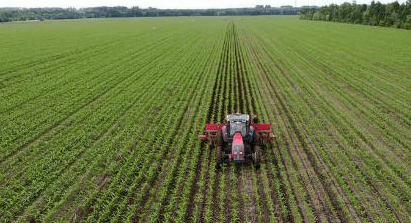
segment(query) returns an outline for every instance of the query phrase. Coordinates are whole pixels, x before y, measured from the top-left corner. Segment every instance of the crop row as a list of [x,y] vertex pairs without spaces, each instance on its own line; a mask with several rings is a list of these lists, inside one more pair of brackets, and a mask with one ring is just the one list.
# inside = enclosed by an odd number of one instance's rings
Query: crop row
[[[248,17],[243,19],[193,18],[122,19],[116,20],[60,21],[4,26],[4,36],[20,33],[16,39],[9,42],[0,59],[7,62],[0,70],[0,128],[0,221],[152,222],[317,222],[408,221],[411,215],[410,140],[410,81],[406,76],[410,68],[399,54],[410,55],[395,42],[388,46],[379,44],[386,39],[384,33],[397,31],[323,23],[305,23],[294,18],[276,17]],[[224,121],[226,115],[234,112],[258,114],[261,122],[270,122],[279,140],[264,147],[259,171],[248,163],[242,165],[224,164],[221,170],[215,170],[216,150],[197,139],[205,123]],[[26,55],[19,57],[19,47],[26,47]],[[401,32],[390,36],[399,41],[403,36]],[[378,38],[369,41],[368,33],[374,33]],[[37,28],[44,32],[30,32]],[[30,38],[24,38],[22,34],[30,34]]]
[[[360,88],[368,83],[362,80],[370,77],[356,75],[352,65],[362,60],[346,61],[342,57],[333,57],[333,51],[325,51],[326,43],[318,47],[315,40],[288,36],[287,29],[282,33],[272,38],[271,31],[262,26],[254,31],[260,35],[249,35],[249,40],[259,53],[258,59],[261,66],[256,68],[266,75],[268,88],[274,95],[266,99],[266,104],[273,100],[275,106],[268,114],[279,114],[280,118],[272,122],[280,123],[278,129],[289,134],[281,135],[292,166],[297,170],[306,169],[306,174],[301,174],[291,182],[301,185],[307,191],[293,192],[296,197],[308,197],[313,200],[306,205],[320,204],[309,208],[299,205],[301,216],[313,215],[308,211],[313,210],[314,215],[325,220],[358,221],[361,217],[367,220],[372,219],[377,215],[390,221],[405,220],[409,209],[406,203],[400,202],[409,196],[406,173],[409,166],[407,159],[400,151],[407,150],[406,142],[408,138],[406,132],[409,127],[405,121],[400,124],[394,119],[376,111],[383,110],[394,112],[395,116],[400,118],[408,112],[403,109],[398,109],[388,104],[393,93],[384,91],[382,86],[388,84],[400,87],[398,83],[381,79],[369,88]],[[383,125],[390,133],[375,129]],[[403,136],[398,142],[394,136]],[[369,95],[365,100],[361,100],[363,95]],[[339,64],[347,64],[343,70]],[[328,59],[320,59],[324,54]],[[371,70],[372,66],[366,67],[363,62],[364,67]],[[380,210],[375,213],[375,206]],[[387,99],[380,100],[382,95]],[[390,147],[393,142],[397,146]],[[373,76],[378,76],[378,70]],[[294,177],[299,174],[289,174]],[[395,127],[389,128],[396,122]],[[286,123],[280,124],[283,119]],[[373,195],[363,196],[367,193]],[[286,40],[282,35],[287,36]],[[402,130],[401,125],[405,125]]]
[[[62,207],[66,208],[75,193],[80,193],[79,189],[96,179],[96,174],[101,173],[104,177],[108,167],[114,168],[113,164],[109,158],[119,159],[128,153],[127,148],[117,137],[123,136],[125,140],[130,141],[127,137],[121,135],[140,137],[144,140],[156,140],[155,144],[147,149],[142,145],[146,152],[153,155],[160,154],[155,145],[163,144],[163,149],[168,148],[168,143],[173,140],[177,142],[179,133],[170,122],[176,115],[175,111],[186,112],[193,108],[182,109],[177,103],[184,103],[189,96],[181,94],[189,85],[191,78],[186,78],[183,84],[179,83],[178,75],[200,75],[189,57],[200,59],[203,54],[195,58],[194,44],[180,45],[167,43],[162,46],[156,46],[155,51],[145,48],[152,54],[146,56],[140,53],[139,57],[147,59],[140,62],[138,59],[136,65],[125,63],[116,70],[110,70],[122,74],[128,78],[115,88],[111,88],[101,97],[85,105],[64,120],[36,139],[28,146],[2,163],[8,170],[3,176],[8,178],[4,182],[6,191],[2,191],[2,197],[6,198],[7,202],[5,206],[8,213],[2,216],[3,220],[15,216],[21,215],[22,219],[29,217],[40,218],[55,205],[57,209]],[[160,130],[165,131],[167,141],[151,132],[143,135],[144,130],[138,131],[137,126],[145,127],[148,123],[153,126],[153,130]],[[164,52],[164,47],[173,47],[177,50],[170,49],[167,51],[175,53],[170,55],[164,54],[156,55],[156,52]],[[162,103],[162,96],[165,96],[169,112],[163,113]],[[103,156],[93,157],[97,154],[93,150],[101,151],[102,147],[109,150]],[[155,117],[161,117],[161,119],[148,120],[146,112],[150,110]],[[189,33],[185,37],[188,43],[199,40]],[[133,124],[129,129],[133,135],[121,128],[129,122]],[[22,185],[25,189],[19,194],[21,190],[16,187],[25,181],[31,185]],[[124,167],[128,167],[133,156],[129,155]],[[172,66],[172,59],[177,62],[186,66]],[[145,159],[144,151],[136,149],[140,156]],[[20,169],[17,165],[22,161],[27,164]],[[121,149],[122,152],[110,152],[110,147],[114,149]],[[148,101],[142,95],[149,95],[154,98]],[[27,197],[25,202],[17,202],[17,200]],[[185,55],[182,59],[173,55]],[[159,123],[164,123],[163,128],[159,128]],[[87,165],[86,160],[94,161]],[[141,67],[140,63],[149,63]],[[99,128],[101,132],[92,132]],[[57,217],[48,213],[48,217]],[[40,169],[37,164],[44,164]],[[179,88],[179,95],[175,95],[177,90]],[[78,177],[76,171],[82,173]],[[114,173],[107,174],[110,178]],[[127,59],[137,59],[132,56]],[[50,213],[57,213],[60,211],[52,211]],[[60,187],[63,183],[68,186]],[[136,116],[136,120],[129,119]],[[163,62],[170,59],[169,63]],[[128,68],[132,73],[127,73]],[[205,47],[205,51],[211,47]],[[121,132],[114,134],[116,130]],[[27,165],[30,161],[33,165]],[[191,87],[193,92],[196,88]],[[103,182],[108,181],[105,177]],[[169,115],[163,117],[164,113]],[[123,68],[124,72],[119,72]],[[46,147],[47,143],[51,147]],[[43,182],[48,182],[46,186]],[[42,198],[47,198],[47,202]],[[30,158],[27,154],[31,154]],[[79,179],[83,179],[76,183]]]

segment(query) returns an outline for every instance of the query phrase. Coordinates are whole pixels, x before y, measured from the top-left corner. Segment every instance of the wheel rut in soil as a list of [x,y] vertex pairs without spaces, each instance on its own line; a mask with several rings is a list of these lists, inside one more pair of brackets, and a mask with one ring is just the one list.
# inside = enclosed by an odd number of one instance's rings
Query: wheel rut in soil
[[[247,71],[241,41],[234,23],[229,21],[226,31],[217,72],[211,96],[211,102],[208,108],[206,123],[224,122],[227,114],[238,112],[251,114],[254,113],[256,106],[254,101],[252,101],[251,90],[247,76]],[[238,173],[243,173],[242,168],[253,168],[248,165],[239,167],[235,169],[237,174],[230,174],[232,168],[228,168],[215,174],[211,187],[206,186],[201,192],[197,182],[200,178],[204,165],[208,165],[205,170],[208,175],[214,169],[212,160],[203,164],[202,158],[206,144],[201,144],[201,152],[196,167],[195,179],[190,192],[185,218],[186,222],[194,219],[193,214],[198,205],[200,221],[204,221],[204,214],[206,207],[206,199],[212,199],[214,221],[239,219],[245,220],[247,218],[258,219],[257,210],[252,213],[256,216],[245,216],[244,208],[250,206],[255,209],[269,210],[267,207],[256,207],[261,204],[256,204],[254,198],[252,204],[248,204],[242,197],[241,188],[247,188],[255,193],[259,191],[263,192],[264,188],[262,184],[257,184],[245,185],[248,181],[237,180],[237,185],[233,185],[229,182],[231,178],[241,179]],[[228,202],[221,206],[220,204],[223,191],[219,191],[221,187],[226,188],[227,194],[222,196],[228,200],[232,200],[232,193],[236,193],[238,198],[240,198],[238,202]],[[194,203],[197,193],[201,193],[202,201],[198,204]],[[238,215],[234,217],[232,211],[235,207],[239,209]],[[263,212],[263,219],[270,220],[269,213]],[[212,188],[211,197],[207,197],[207,188]],[[262,195],[254,194],[264,200],[267,199],[267,195]],[[214,149],[211,149],[210,154],[205,154],[211,160]],[[263,204],[267,205],[265,201]],[[224,185],[219,184],[224,183]]]
[[[227,38],[225,38],[223,48],[218,66],[218,70],[216,76],[213,88],[211,95],[211,102],[208,109],[206,119],[206,123],[217,122],[221,122],[225,119],[223,114],[224,109],[226,89],[226,77],[223,71],[226,66],[227,57],[226,53],[228,44],[227,42]],[[206,144],[207,143],[202,142],[200,148],[201,152],[196,165],[196,171],[194,183],[191,187],[185,218],[186,222],[190,222],[192,219],[193,212],[195,208],[194,198],[198,190],[197,182],[200,179],[203,156]],[[214,204],[218,204],[217,199],[218,195],[214,194],[218,186],[219,181],[217,179],[214,186],[213,197]],[[200,216],[203,216],[204,207],[200,211]],[[221,97],[223,100],[222,106],[219,108]],[[219,109],[221,115],[217,115]],[[203,198],[205,198],[205,192],[203,192]],[[211,152],[208,157],[211,158]],[[204,201],[202,205],[206,205]],[[215,176],[218,178],[218,174]]]
[[[269,79],[263,65],[259,62],[260,66],[264,72],[262,73],[267,77],[267,83],[273,91],[273,96],[278,99],[279,103],[276,107],[283,113],[290,124],[293,131],[295,133],[296,139],[301,145],[302,151],[307,155],[308,161],[313,169],[314,173],[318,176],[321,185],[329,199],[336,213],[338,220],[342,222],[347,222],[347,217],[343,214],[341,205],[337,201],[337,194],[332,190],[332,186],[324,180],[325,176],[323,172],[317,163],[318,163],[316,159],[319,159],[307,148],[310,148],[309,145],[304,138],[299,129],[299,124],[293,118],[290,112],[287,108],[282,98],[283,98],[273,85],[273,83],[268,80]],[[323,207],[327,214],[326,215],[327,219],[332,218],[333,213],[328,207],[323,205]],[[279,65],[275,62],[275,67],[285,76],[284,72]],[[322,198],[321,196],[318,198]]]
[[[273,158],[273,162],[275,169],[275,175],[277,180],[279,180],[279,189],[282,195],[284,202],[284,204],[280,204],[278,200],[273,197],[274,204],[281,206],[287,210],[287,215],[278,214],[277,217],[278,221],[295,222],[293,217],[291,208],[290,195],[287,190],[287,185],[286,181],[292,182],[288,168],[284,159],[284,156],[280,149],[277,143],[277,148],[280,154],[278,160]],[[248,38],[245,38],[245,46],[251,63],[255,65],[256,71],[259,77],[255,78],[263,78],[267,76],[267,72],[264,68],[262,64],[254,46],[252,46],[252,43],[248,41]],[[254,89],[256,95],[258,95],[260,100],[264,102],[263,96],[266,92],[259,88]],[[279,164],[280,162],[287,172],[287,178],[283,178],[279,170]],[[274,120],[278,121],[277,116],[272,117],[268,107],[262,107],[269,116],[270,120]],[[298,205],[302,216],[306,216],[303,210],[300,205]],[[295,188],[291,185],[292,194],[296,195]],[[269,89],[268,84],[264,79],[265,86]],[[254,109],[256,105],[254,103],[250,103]],[[285,135],[282,131],[280,135]],[[274,149],[273,150],[273,154],[275,154]]]

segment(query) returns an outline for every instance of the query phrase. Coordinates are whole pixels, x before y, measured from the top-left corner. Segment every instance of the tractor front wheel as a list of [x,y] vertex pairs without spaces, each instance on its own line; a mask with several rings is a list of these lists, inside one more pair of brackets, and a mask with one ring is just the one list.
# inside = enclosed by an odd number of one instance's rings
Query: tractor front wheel
[[261,150],[259,145],[256,145],[254,148],[253,160],[254,162],[255,168],[258,169],[260,168],[260,162]]
[[223,154],[221,153],[223,153],[222,149],[223,151],[223,146],[217,146],[216,162],[216,169],[220,169],[221,167]]

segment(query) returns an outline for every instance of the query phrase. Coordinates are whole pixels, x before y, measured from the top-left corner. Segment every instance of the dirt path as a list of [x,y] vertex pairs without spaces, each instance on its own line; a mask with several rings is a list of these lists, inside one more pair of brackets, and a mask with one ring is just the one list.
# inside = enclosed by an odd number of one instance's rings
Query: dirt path
[[251,171],[250,168],[244,168],[243,175],[244,173],[245,181],[245,185],[246,193],[248,198],[247,201],[244,206],[247,211],[248,218],[252,223],[258,222],[258,215],[255,195],[257,190],[254,186],[254,184],[252,181]]

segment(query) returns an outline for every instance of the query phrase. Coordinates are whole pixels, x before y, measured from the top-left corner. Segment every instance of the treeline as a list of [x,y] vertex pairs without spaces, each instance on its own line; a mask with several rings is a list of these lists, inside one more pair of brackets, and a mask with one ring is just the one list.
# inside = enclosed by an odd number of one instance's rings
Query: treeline
[[396,1],[388,4],[383,4],[379,2],[372,1],[370,5],[362,4],[350,3],[346,2],[340,5],[333,4],[319,8],[308,8],[303,10],[300,15],[300,19],[309,20],[331,21],[378,26],[394,27],[398,28],[411,29],[411,0],[407,0],[407,3],[400,4]]
[[91,18],[122,17],[152,17],[175,16],[224,16],[247,15],[298,15],[302,10],[302,8],[296,8],[291,6],[273,7],[269,5],[258,5],[254,8],[239,8],[217,9],[169,9],[145,8],[133,7],[129,8],[121,6],[115,7],[96,7],[76,9],[77,8],[0,8],[0,22],[34,20],[57,19],[68,19]]

